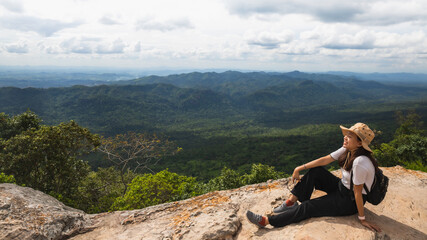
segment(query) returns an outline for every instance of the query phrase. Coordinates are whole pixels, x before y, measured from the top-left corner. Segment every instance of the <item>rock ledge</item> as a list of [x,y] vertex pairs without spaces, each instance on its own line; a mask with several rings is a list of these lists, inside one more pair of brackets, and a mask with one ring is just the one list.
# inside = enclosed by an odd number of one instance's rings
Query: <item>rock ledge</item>
[[[88,215],[81,211],[67,207],[53,198],[33,189],[20,187],[12,184],[0,184],[0,239],[145,239],[279,239],[344,239],[381,239],[427,239],[427,173],[409,170],[399,167],[381,168],[390,179],[389,191],[384,201],[378,206],[366,204],[366,217],[381,227],[383,233],[375,233],[360,225],[356,216],[314,218],[281,228],[272,228],[260,229],[246,220],[245,213],[248,209],[260,213],[266,213],[285,199],[289,193],[287,186],[289,179],[285,179],[247,186],[231,190],[214,192],[182,201],[153,206],[145,209]],[[321,195],[321,192],[315,192],[315,197]],[[340,174],[337,170],[333,174]]]

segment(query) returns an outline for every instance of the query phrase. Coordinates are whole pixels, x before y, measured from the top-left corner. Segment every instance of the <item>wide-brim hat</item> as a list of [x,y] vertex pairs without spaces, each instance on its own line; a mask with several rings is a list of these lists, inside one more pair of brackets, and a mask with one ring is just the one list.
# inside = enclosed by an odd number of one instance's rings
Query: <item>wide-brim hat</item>
[[369,148],[369,145],[374,138],[375,136],[374,132],[365,124],[359,122],[349,128],[343,127],[345,126],[340,126],[341,129],[344,136],[349,132],[351,132],[355,134],[361,139],[362,143],[362,147],[368,151],[371,152],[373,151]]

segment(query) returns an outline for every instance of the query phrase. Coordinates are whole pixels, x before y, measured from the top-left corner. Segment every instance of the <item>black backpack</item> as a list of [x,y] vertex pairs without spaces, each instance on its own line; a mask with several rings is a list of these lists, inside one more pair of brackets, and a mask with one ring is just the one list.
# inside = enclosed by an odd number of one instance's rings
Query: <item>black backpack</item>
[[[366,185],[367,184],[364,184],[364,188],[367,194],[367,201],[373,205],[377,205],[382,202],[386,194],[388,187],[389,182],[389,178],[382,173],[384,172],[380,169],[378,169],[375,174],[374,180],[371,189],[371,191],[369,191]],[[352,179],[353,173],[351,170],[350,182],[350,186],[351,194],[353,194],[353,183]]]

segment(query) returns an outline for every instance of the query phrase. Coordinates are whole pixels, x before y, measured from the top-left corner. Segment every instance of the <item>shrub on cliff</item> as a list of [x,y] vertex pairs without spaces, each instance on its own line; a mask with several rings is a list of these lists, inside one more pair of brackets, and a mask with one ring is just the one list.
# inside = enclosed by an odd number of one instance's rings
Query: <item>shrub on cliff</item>
[[276,171],[274,166],[270,166],[261,164],[253,164],[251,169],[251,173],[249,174],[245,174],[242,181],[243,185],[247,185],[252,184],[264,182],[271,179],[277,179],[287,177],[287,175],[281,172]]
[[218,190],[223,190],[237,188],[243,185],[242,178],[235,170],[224,167],[221,171],[221,175],[217,177],[210,180],[206,185],[206,192]]
[[408,114],[405,117],[401,112],[397,112],[397,116],[400,127],[396,130],[395,135],[393,140],[387,143],[383,143],[378,147],[374,149],[374,155],[382,166],[390,166],[401,165],[407,168],[417,170],[427,171],[427,137],[422,129],[422,123],[419,115],[413,112]]
[[184,176],[169,172],[168,170],[164,170],[155,174],[146,174],[135,177],[129,185],[128,190],[124,196],[117,198],[111,209],[114,210],[124,210],[139,209],[167,202],[185,199],[191,197],[201,194],[198,183],[197,183],[195,178]]
[[221,175],[217,177],[210,180],[205,186],[205,192],[213,191],[218,190],[223,190],[237,188],[242,186],[264,182],[271,179],[277,179],[287,177],[288,175],[281,172],[276,171],[274,167],[272,166],[260,164],[253,164],[251,168],[251,172],[248,174],[241,175],[234,170],[224,167],[221,172]]
[[3,173],[0,173],[0,183],[15,183],[16,181],[14,177],[12,176],[14,175],[7,175]]

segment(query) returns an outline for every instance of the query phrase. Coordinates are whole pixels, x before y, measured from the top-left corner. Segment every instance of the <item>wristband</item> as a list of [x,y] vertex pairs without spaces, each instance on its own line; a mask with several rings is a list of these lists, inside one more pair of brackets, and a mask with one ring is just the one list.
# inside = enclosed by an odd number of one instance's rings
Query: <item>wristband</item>
[[362,221],[363,220],[365,220],[365,216],[358,216],[358,219]]

